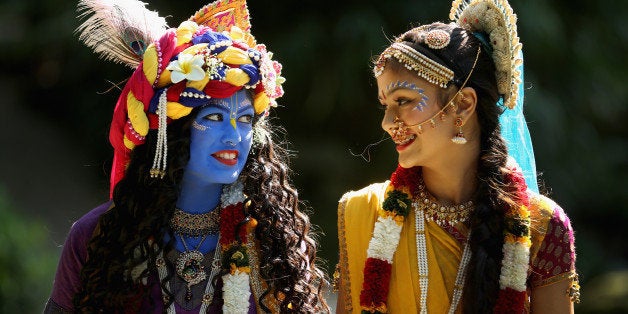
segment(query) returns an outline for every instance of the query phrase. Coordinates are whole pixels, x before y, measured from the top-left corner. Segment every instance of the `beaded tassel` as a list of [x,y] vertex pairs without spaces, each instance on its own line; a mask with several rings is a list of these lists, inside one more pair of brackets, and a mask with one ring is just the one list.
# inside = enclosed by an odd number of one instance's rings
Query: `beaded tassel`
[[156,149],[152,167],[150,171],[150,176],[153,178],[158,178],[163,179],[167,165],[167,89],[164,89],[160,95],[157,112],[158,116],[158,129]]

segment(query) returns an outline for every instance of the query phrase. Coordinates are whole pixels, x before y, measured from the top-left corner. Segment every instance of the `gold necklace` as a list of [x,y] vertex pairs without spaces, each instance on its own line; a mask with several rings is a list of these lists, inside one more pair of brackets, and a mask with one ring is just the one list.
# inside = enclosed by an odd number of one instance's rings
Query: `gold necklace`
[[418,192],[419,204],[425,212],[425,220],[436,222],[439,226],[444,227],[448,225],[452,226],[461,223],[465,223],[469,220],[470,214],[476,207],[472,199],[462,204],[446,205],[439,204],[434,196],[431,195],[427,190],[422,178],[418,188]]
[[183,235],[187,235],[193,237],[197,237],[205,235],[217,235],[219,230],[220,212],[221,212],[220,207],[215,209],[206,213],[196,214],[188,213],[180,209],[175,208],[173,216],[170,222],[171,227],[174,232]]

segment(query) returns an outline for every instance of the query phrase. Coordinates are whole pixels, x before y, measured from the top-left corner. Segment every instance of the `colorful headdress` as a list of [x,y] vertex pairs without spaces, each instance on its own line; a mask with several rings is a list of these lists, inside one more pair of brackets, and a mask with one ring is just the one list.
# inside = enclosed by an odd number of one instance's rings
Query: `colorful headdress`
[[281,71],[281,64],[272,60],[272,55],[263,44],[257,44],[250,32],[249,15],[245,0],[220,0],[203,7],[177,28],[168,30],[164,20],[155,12],[147,10],[142,2],[135,0],[81,0],[79,4],[79,18],[87,18],[77,30],[81,40],[104,58],[128,65],[135,68],[115,106],[109,139],[114,149],[114,160],[111,177],[111,190],[123,176],[130,152],[135,146],[143,144],[149,129],[158,129],[158,141],[151,175],[164,176],[166,167],[166,127],[168,122],[189,115],[194,108],[206,103],[208,98],[227,98],[243,88],[250,89],[253,94],[253,104],[256,114],[266,114],[270,106],[276,106],[276,99],[283,95]]

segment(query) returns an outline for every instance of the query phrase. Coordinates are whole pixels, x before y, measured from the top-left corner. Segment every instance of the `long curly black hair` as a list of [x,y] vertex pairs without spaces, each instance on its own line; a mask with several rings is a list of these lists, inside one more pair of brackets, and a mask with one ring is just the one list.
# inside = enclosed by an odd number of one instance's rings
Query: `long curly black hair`
[[[518,199],[516,183],[510,181],[510,170],[506,167],[508,156],[507,146],[502,137],[498,118],[503,111],[496,103],[499,98],[495,73],[495,66],[490,54],[478,38],[466,30],[453,24],[433,23],[426,26],[412,29],[401,35],[399,39],[404,44],[409,46],[453,70],[455,74],[453,82],[447,89],[442,89],[440,104],[444,106],[462,85],[469,74],[473,71],[466,86],[473,88],[477,95],[476,111],[481,129],[480,140],[480,153],[477,172],[479,182],[475,197],[477,205],[472,215],[470,228],[472,233],[470,240],[472,255],[467,271],[467,277],[464,289],[463,307],[465,313],[492,313],[498,294],[504,236],[504,214],[512,205],[522,202]],[[434,29],[441,29],[450,34],[450,43],[444,49],[430,49],[424,41],[425,33]],[[404,66],[391,57],[386,66],[386,70],[405,71]],[[479,48],[481,50],[477,64],[472,68]]]
[[[116,185],[113,195],[114,206],[102,215],[88,246],[88,259],[80,274],[81,286],[74,298],[75,311],[83,313],[102,312],[136,312],[146,300],[152,308],[155,304],[148,287],[141,283],[157,276],[156,257],[174,248],[174,237],[168,225],[173,213],[185,167],[189,159],[190,127],[197,110],[191,114],[168,125],[168,168],[166,176],[162,179],[151,178],[149,173],[157,137],[155,130],[151,130],[146,137],[146,143],[134,149],[124,178]],[[291,184],[287,150],[273,141],[275,129],[271,129],[268,118],[256,116],[254,120],[254,143],[241,176],[245,193],[251,202],[247,213],[258,221],[255,233],[259,246],[260,273],[268,288],[258,301],[264,311],[271,312],[270,305],[264,301],[269,294],[275,297],[280,313],[302,312],[307,313],[329,311],[321,292],[327,281],[325,275],[317,266],[315,235],[295,189]],[[167,286],[171,275],[159,283],[170,295],[170,300],[166,307],[175,299]],[[139,276],[132,276],[131,270],[145,262],[147,266]],[[167,262],[169,274],[173,273],[174,266]],[[164,244],[166,234],[171,240]]]

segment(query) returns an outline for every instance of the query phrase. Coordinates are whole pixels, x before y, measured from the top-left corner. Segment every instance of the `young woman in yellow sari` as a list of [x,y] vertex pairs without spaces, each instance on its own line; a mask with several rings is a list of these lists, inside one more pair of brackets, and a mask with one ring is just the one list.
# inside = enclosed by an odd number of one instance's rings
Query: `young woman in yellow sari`
[[399,166],[388,181],[347,193],[340,200],[338,215],[340,259],[337,271],[338,313],[526,313],[570,313],[579,296],[575,263],[574,237],[569,220],[561,208],[548,198],[538,194],[532,149],[522,113],[522,70],[523,56],[516,29],[516,17],[506,0],[455,0],[450,14],[451,24],[435,23],[414,28],[401,35],[381,53],[374,67],[379,99],[384,111],[382,126],[396,144]]

